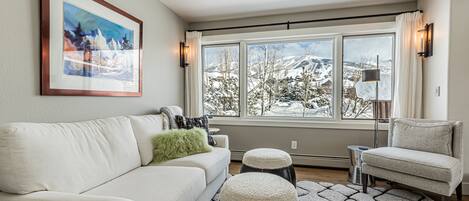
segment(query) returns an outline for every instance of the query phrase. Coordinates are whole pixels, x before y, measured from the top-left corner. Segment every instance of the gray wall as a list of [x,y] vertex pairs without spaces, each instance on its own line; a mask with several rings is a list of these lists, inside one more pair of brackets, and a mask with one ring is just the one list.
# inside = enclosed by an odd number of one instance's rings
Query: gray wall
[[[469,32],[467,21],[469,14],[466,9],[469,7],[469,2],[462,0],[441,1],[437,0],[419,0],[418,5],[424,12],[425,23],[434,23],[434,56],[424,59],[424,110],[425,118],[434,119],[462,120],[465,124],[463,144],[465,145],[469,144],[469,130],[467,127],[469,108],[469,93],[467,89],[469,73],[469,61],[465,56],[469,50],[469,43],[467,39]],[[464,146],[464,193],[469,195],[469,149]],[[441,86],[441,96],[436,96],[435,90],[437,86]]]
[[178,42],[183,40],[185,28],[187,24],[157,0],[109,0],[109,2],[144,21],[143,87],[143,97],[122,97],[118,98],[106,97],[54,97],[40,96],[40,41],[39,0],[13,0],[0,7],[0,38],[2,46],[0,50],[0,123],[15,121],[32,121],[39,122],[62,121],[73,121],[127,114],[141,114],[151,112],[162,106],[172,104],[183,105],[183,71],[178,66]]
[[[304,128],[294,128],[251,126],[217,125],[212,126],[221,128],[221,133],[229,135],[230,139],[230,145],[233,152],[233,159],[240,160],[244,151],[259,147],[271,147],[281,149],[293,154],[295,163],[300,164],[317,166],[340,167],[348,167],[349,162],[348,157],[347,145],[364,145],[371,146],[372,142],[372,130],[352,130],[330,129]],[[385,5],[320,11],[283,15],[247,18],[242,19],[195,23],[190,24],[191,29],[197,29],[265,23],[282,22],[288,21],[330,18],[349,16],[366,15],[399,12],[416,10],[417,6],[416,2]],[[310,24],[295,25],[293,28],[315,27],[380,22],[385,22],[394,21],[395,17],[380,17],[374,18],[340,21],[325,22]],[[203,35],[210,35],[271,30],[285,29],[284,25],[283,27],[277,27],[236,30],[204,32]],[[290,149],[290,144],[292,140],[298,140],[298,149],[294,150]],[[386,132],[382,130],[380,140],[381,144],[386,144]]]
[[468,88],[469,84],[469,61],[467,58],[467,54],[469,51],[469,43],[468,39],[469,33],[469,28],[467,19],[469,19],[469,13],[467,10],[469,7],[469,1],[465,0],[451,0],[451,12],[450,33],[449,57],[448,80],[448,119],[463,121],[465,125],[463,136],[464,154],[464,173],[465,177],[464,188],[465,194],[469,194],[469,126],[469,92]]
[[[433,56],[424,59],[423,62],[423,96],[424,104],[423,108],[424,118],[433,119],[448,119],[448,69],[449,61],[450,19],[450,1],[430,0],[418,0],[418,7],[424,11],[424,23],[434,23],[434,49]],[[440,87],[440,97],[435,92],[437,87]]]
[[[334,129],[300,128],[272,127],[250,126],[238,126],[216,125],[210,125],[221,129],[220,133],[228,135],[230,142],[230,148],[233,154],[233,160],[241,160],[244,152],[252,149],[261,147],[276,148],[286,151],[293,155],[294,163],[299,164],[316,166],[339,167],[348,167],[349,163],[348,159],[349,155],[347,148],[348,145],[360,145],[371,146],[373,131],[369,130],[348,130]],[[380,145],[385,145],[387,140],[387,134],[385,130],[379,133]],[[292,150],[290,144],[292,140],[298,140],[298,149]]]
[[[376,6],[371,6],[352,8],[338,9],[290,14],[246,18],[229,20],[225,20],[206,22],[198,22],[189,24],[191,29],[201,29],[234,26],[251,25],[255,24],[270,23],[293,21],[318,19],[333,18],[353,16],[364,15],[369,15],[399,12],[417,10],[417,2],[409,2],[407,3],[392,4]],[[303,24],[291,25],[291,28],[299,28],[318,27],[340,25],[357,24],[366,23],[394,21],[394,17],[379,17],[375,18],[359,19],[336,21],[320,22]],[[287,28],[284,26],[278,26],[272,27],[253,28],[238,30],[215,31],[205,32],[204,35],[211,35],[231,33],[251,32],[258,31],[277,30]]]

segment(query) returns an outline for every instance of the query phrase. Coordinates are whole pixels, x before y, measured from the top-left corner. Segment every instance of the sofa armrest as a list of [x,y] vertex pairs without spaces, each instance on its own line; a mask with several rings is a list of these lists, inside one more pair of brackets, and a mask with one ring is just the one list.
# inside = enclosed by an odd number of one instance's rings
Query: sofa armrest
[[216,147],[224,148],[229,149],[229,139],[227,135],[212,135],[213,138],[216,143]]
[[133,201],[131,200],[122,198],[106,196],[102,196],[84,195],[68,193],[57,192],[49,191],[40,191],[33,193],[22,195],[11,194],[0,192],[0,200],[3,201]]

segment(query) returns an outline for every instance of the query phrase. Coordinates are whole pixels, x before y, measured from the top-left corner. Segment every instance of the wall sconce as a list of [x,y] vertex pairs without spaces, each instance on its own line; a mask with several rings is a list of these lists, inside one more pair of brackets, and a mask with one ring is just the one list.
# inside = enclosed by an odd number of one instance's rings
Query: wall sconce
[[189,46],[186,46],[184,42],[180,42],[179,57],[180,55],[180,67],[186,68],[189,64],[188,62]]
[[429,24],[426,24],[424,28],[424,29],[419,30],[418,32],[420,36],[420,50],[418,53],[419,56],[428,57],[433,56],[433,23]]

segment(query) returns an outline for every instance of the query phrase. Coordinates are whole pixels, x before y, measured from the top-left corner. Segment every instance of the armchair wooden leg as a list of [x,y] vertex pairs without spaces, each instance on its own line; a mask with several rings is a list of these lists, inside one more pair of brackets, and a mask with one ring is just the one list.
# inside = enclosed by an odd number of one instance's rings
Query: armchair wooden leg
[[457,186],[456,191],[457,199],[458,201],[462,201],[462,182]]
[[368,181],[368,175],[366,174],[362,174],[362,179],[361,177],[362,185],[362,189],[363,193],[367,194],[365,193],[367,193]]

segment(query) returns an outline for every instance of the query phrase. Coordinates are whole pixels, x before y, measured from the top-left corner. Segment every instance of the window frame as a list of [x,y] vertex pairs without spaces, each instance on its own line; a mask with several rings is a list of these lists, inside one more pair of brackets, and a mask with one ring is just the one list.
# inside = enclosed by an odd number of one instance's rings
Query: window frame
[[205,79],[205,74],[204,76],[205,68],[205,48],[208,47],[222,47],[238,45],[238,67],[239,65],[238,74],[239,79],[238,88],[238,96],[239,94],[238,101],[238,106],[239,112],[238,110],[238,115],[210,115],[208,116],[215,117],[241,117],[241,74],[241,63],[240,65],[241,60],[240,56],[241,50],[241,44],[239,43],[222,43],[218,44],[214,44],[208,45],[202,44],[201,49],[201,59],[202,69],[201,67],[202,75],[202,96],[201,94],[202,100],[201,102],[202,106],[202,114],[205,114],[205,101],[204,101],[206,96],[205,91],[205,84],[203,83]]
[[[218,116],[211,120],[213,124],[224,125],[238,125],[280,127],[324,128],[351,129],[369,130],[373,129],[373,122],[368,119],[342,119],[343,73],[343,38],[347,36],[395,34],[395,22],[383,22],[376,23],[348,25],[310,28],[274,31],[256,32],[203,36],[202,41],[202,45],[232,44],[234,43],[239,44],[240,85],[240,97],[239,106],[240,110],[239,117]],[[294,41],[323,39],[332,38],[333,42],[333,58],[334,62],[333,77],[333,95],[332,99],[333,107],[333,113],[332,118],[314,117],[286,117],[264,116],[247,116],[247,44],[273,42]],[[394,35],[394,47],[393,54],[395,60],[396,55],[395,50],[396,43]],[[380,129],[387,130],[387,124],[381,124]],[[394,61],[392,79],[394,80]]]

